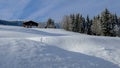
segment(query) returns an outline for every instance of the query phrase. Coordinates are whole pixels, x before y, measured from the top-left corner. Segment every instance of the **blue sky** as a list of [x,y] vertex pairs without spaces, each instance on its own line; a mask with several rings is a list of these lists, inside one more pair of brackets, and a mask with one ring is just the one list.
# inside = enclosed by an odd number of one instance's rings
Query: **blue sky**
[[72,13],[79,13],[84,15],[82,16],[90,15],[88,16],[92,17],[99,14],[100,13],[106,8],[107,8],[113,13],[115,13],[119,15],[120,17],[120,4],[119,6],[120,0],[0,0],[0,19],[7,20],[27,20],[42,21],[42,22],[47,20],[48,18],[52,18],[56,21],[60,21],[64,15],[68,15]]

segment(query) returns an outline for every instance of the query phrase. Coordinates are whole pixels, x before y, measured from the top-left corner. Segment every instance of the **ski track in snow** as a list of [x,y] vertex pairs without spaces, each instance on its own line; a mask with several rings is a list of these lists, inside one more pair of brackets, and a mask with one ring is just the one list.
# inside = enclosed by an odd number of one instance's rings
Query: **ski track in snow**
[[67,31],[60,29],[38,29],[36,28],[28,29],[21,27],[5,26],[1,26],[0,24],[0,64],[0,68],[120,68],[120,45],[120,38],[104,37],[92,36],[76,33]]

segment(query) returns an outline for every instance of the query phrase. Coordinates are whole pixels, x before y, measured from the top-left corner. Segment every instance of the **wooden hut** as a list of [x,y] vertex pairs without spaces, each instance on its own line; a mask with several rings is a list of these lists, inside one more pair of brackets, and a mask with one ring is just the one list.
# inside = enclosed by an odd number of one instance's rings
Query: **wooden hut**
[[30,28],[34,27],[38,27],[38,23],[37,23],[33,21],[28,21],[23,23],[23,27]]

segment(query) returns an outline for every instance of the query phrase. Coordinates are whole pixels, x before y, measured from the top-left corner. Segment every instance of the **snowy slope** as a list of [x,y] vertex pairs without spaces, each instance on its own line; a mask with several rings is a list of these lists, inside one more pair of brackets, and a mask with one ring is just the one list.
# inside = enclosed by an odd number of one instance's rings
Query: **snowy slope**
[[[20,39],[0,39],[1,42],[0,47],[0,68],[118,68],[117,66],[109,62],[102,59],[86,55],[78,53],[71,52],[52,46],[47,46],[47,44],[37,42],[28,40]],[[8,43],[3,43],[6,42]],[[107,65],[109,66],[106,66]]]
[[37,29],[39,28],[28,29],[20,27],[6,26],[1,26],[0,24],[0,64],[0,68],[120,68],[120,45],[120,39],[116,37],[116,38],[105,37],[101,37],[85,35],[77,33],[70,32],[60,29]]
[[[42,38],[42,42],[52,45],[56,46],[63,49],[70,51],[77,52],[85,54],[92,56],[98,57],[103,59],[114,63],[120,66],[120,38],[116,37],[106,37],[100,36],[102,37],[92,36],[87,35],[76,33],[70,32],[58,29],[59,30],[50,29],[48,30],[42,29],[39,31],[44,31],[46,32],[58,34],[62,34],[62,36],[52,37],[51,36],[47,37],[35,38],[36,37],[32,38],[30,38],[28,39],[39,41],[41,41]],[[57,45],[58,44],[60,45]]]

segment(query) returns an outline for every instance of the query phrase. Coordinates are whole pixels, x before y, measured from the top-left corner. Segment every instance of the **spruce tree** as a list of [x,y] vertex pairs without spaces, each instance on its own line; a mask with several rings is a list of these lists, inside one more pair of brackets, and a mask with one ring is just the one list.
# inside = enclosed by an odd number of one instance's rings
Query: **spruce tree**
[[90,20],[88,15],[87,14],[86,23],[86,32],[87,34],[91,34],[91,30],[92,20]]
[[47,26],[46,24],[45,28],[56,28],[55,24],[54,23],[54,19],[53,21],[50,17],[47,22]]
[[112,15],[111,14],[108,10],[109,9],[105,9],[105,10],[101,15],[101,17],[102,21],[101,19],[102,27],[102,31],[104,36],[112,36],[113,35],[111,31],[112,30],[111,26],[112,26],[111,22],[112,23],[111,19]]
[[84,16],[83,18],[81,14],[78,21],[78,26],[80,34],[81,33],[85,33],[85,21]]
[[76,31],[76,27],[75,16],[73,13],[71,16],[70,16],[72,21],[71,24],[71,31],[75,32]]
[[80,14],[76,14],[75,23],[75,32],[79,32],[79,22]]

